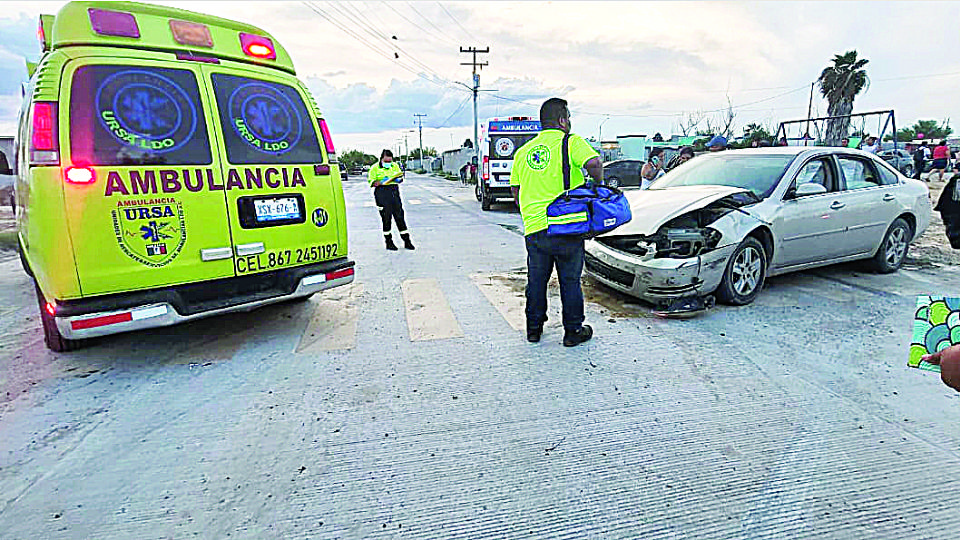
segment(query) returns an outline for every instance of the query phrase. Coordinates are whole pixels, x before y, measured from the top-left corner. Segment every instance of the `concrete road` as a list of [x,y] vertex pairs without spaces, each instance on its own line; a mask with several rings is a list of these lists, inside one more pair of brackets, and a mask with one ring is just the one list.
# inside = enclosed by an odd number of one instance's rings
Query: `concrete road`
[[960,273],[954,268],[911,268],[881,277],[852,264],[772,279],[753,306],[720,307],[695,320],[667,321],[651,317],[648,308],[588,283],[588,320],[597,330],[594,341],[574,349],[562,348],[557,298],[543,343],[527,344],[522,331],[524,253],[517,212],[506,204],[482,213],[470,190],[448,181],[411,175],[401,189],[417,251],[385,252],[371,195],[360,180],[347,183],[352,257],[358,261],[356,285],[301,302],[164,329],[103,338],[80,352],[58,355],[44,350],[31,285],[13,258],[0,263],[0,533],[3,539],[108,538],[841,538],[956,538],[960,527],[960,397],[931,374],[905,368],[915,294],[960,294]]

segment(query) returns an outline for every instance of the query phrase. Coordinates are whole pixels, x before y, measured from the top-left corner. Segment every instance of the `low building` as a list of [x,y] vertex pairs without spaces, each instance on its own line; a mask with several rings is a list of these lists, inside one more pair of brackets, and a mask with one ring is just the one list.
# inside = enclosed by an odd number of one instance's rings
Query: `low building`
[[457,149],[443,152],[441,156],[443,172],[459,176],[461,175],[461,170],[468,166],[475,155],[475,149],[470,147],[462,147]]

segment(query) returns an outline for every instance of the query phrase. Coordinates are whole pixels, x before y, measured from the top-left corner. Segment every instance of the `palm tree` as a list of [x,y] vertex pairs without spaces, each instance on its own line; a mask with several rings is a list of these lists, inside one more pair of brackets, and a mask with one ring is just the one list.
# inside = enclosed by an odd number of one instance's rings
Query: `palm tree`
[[853,102],[856,96],[869,86],[869,80],[863,67],[870,61],[863,59],[858,59],[856,50],[852,50],[840,55],[835,55],[832,61],[833,65],[826,67],[821,73],[817,81],[821,92],[828,102],[828,116],[839,116],[842,117],[828,120],[825,141],[829,145],[837,145],[843,137],[847,135],[850,123],[849,115],[853,109]]

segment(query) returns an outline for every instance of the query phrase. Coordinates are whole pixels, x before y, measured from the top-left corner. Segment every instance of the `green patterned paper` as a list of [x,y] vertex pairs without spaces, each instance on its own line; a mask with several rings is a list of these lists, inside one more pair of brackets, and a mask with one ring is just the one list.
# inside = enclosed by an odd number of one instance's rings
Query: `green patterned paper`
[[939,372],[940,367],[921,360],[923,355],[943,350],[952,345],[960,343],[960,298],[954,298],[939,296],[918,296],[914,320],[913,339],[910,347],[909,366],[923,370]]

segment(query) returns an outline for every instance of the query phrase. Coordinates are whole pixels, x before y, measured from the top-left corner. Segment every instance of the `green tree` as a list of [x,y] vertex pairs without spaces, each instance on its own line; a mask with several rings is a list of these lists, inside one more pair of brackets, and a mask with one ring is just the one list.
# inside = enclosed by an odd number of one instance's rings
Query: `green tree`
[[[897,137],[899,141],[910,141],[919,138],[919,134],[923,134],[923,140],[934,140],[947,138],[953,133],[953,129],[949,126],[950,120],[946,119],[939,123],[935,120],[919,120],[912,126],[907,128],[903,128],[897,131]],[[890,140],[889,135],[886,139]]]
[[340,162],[344,164],[348,169],[358,166],[370,166],[378,161],[377,157],[363,152],[359,150],[346,150],[340,157]]
[[756,123],[751,123],[743,128],[745,146],[749,147],[753,141],[767,140],[771,140],[773,137],[764,125]]
[[865,59],[858,59],[856,50],[852,50],[840,55],[835,55],[830,66],[824,68],[817,80],[821,92],[828,102],[828,116],[835,116],[839,117],[827,121],[825,144],[831,146],[838,145],[841,139],[846,136],[849,127],[854,98],[869,86],[869,81],[864,67],[869,61]]

